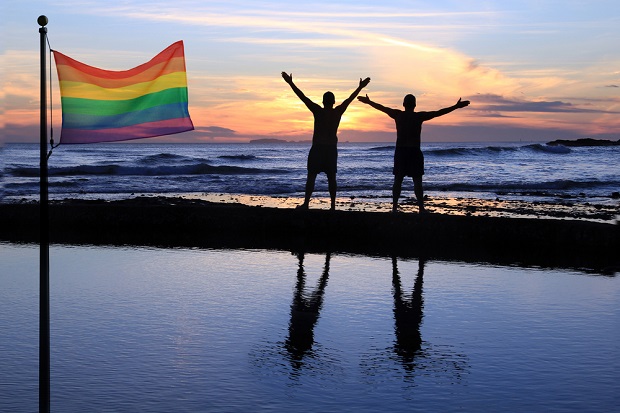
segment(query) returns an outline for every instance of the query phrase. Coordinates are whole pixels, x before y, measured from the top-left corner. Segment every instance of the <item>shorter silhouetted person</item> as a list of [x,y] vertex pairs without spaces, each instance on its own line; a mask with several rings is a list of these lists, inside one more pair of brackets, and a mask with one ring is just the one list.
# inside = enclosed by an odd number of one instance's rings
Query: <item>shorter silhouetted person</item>
[[415,112],[416,102],[416,97],[408,93],[403,100],[404,110],[388,108],[371,100],[368,96],[357,98],[362,102],[369,105],[378,110],[382,111],[395,120],[397,132],[396,148],[394,154],[393,212],[398,212],[398,202],[401,192],[402,182],[405,176],[413,177],[414,189],[420,212],[425,212],[424,205],[422,178],[424,174],[424,158],[420,147],[422,123],[436,117],[444,115],[470,104],[470,102],[459,99],[455,105],[435,111],[425,112]]
[[323,107],[313,102],[294,84],[292,75],[282,71],[282,77],[312,113],[314,117],[314,129],[311,148],[308,156],[307,167],[308,172],[305,190],[305,199],[303,204],[298,207],[308,209],[310,198],[314,190],[315,181],[318,174],[323,172],[327,175],[329,192],[331,201],[331,210],[335,210],[335,202],[337,187],[336,179],[337,165],[337,132],[341,118],[349,105],[365,86],[369,84],[371,78],[360,79],[358,88],[344,101],[339,105],[335,107],[335,97],[333,93],[328,91],[323,96]]

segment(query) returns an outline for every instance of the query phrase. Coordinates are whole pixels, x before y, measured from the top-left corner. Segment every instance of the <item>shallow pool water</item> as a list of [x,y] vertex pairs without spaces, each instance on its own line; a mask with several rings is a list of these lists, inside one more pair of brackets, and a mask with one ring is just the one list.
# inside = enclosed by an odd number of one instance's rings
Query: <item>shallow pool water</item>
[[[617,277],[594,276],[570,271],[532,269],[425,260],[257,250],[220,250],[69,246],[53,246],[50,250],[51,354],[51,408],[59,412],[244,412],[443,411],[609,412],[620,402],[617,390],[620,376],[620,282]],[[38,409],[38,245],[0,244],[0,412],[32,412]]]

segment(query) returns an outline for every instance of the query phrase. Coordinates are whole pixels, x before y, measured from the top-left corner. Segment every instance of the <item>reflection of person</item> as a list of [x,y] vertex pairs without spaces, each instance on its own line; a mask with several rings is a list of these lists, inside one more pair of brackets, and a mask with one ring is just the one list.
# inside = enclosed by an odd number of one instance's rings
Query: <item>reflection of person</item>
[[337,132],[342,115],[353,100],[366,85],[370,82],[370,78],[360,79],[358,88],[344,101],[334,108],[335,98],[333,93],[328,91],[323,96],[323,107],[313,102],[294,84],[292,75],[282,71],[282,76],[296,94],[313,114],[314,118],[314,130],[310,152],[308,156],[307,168],[308,172],[305,190],[305,201],[300,207],[306,209],[308,208],[311,195],[314,190],[315,181],[317,176],[320,172],[325,172],[328,179],[328,186],[331,202],[331,209],[335,210],[337,159]]
[[311,350],[314,343],[314,328],[318,320],[323,301],[324,292],[329,276],[330,253],[327,252],[323,272],[314,291],[307,295],[305,293],[305,288],[306,276],[304,268],[304,253],[298,253],[299,264],[294,298],[291,308],[291,316],[289,326],[289,334],[285,344],[286,349],[290,355],[291,361],[296,368],[301,367],[303,357]]
[[435,111],[425,112],[415,112],[416,102],[416,97],[408,93],[403,100],[404,111],[397,109],[388,108],[370,100],[368,96],[357,98],[362,102],[369,105],[378,110],[382,111],[395,120],[397,133],[396,147],[394,157],[394,164],[393,207],[392,211],[396,212],[398,208],[398,201],[401,192],[402,182],[405,176],[409,176],[413,178],[415,193],[420,211],[424,213],[422,178],[424,171],[424,158],[420,148],[422,123],[436,117],[441,116],[468,105],[471,102],[458,100],[455,105]]
[[420,331],[420,327],[423,316],[423,299],[422,290],[425,261],[420,258],[418,273],[416,277],[410,299],[405,298],[403,291],[397,264],[397,257],[392,257],[393,275],[392,279],[394,304],[395,335],[396,339],[395,344],[395,351],[402,361],[405,368],[412,368],[414,359],[416,355],[420,350],[422,341]]

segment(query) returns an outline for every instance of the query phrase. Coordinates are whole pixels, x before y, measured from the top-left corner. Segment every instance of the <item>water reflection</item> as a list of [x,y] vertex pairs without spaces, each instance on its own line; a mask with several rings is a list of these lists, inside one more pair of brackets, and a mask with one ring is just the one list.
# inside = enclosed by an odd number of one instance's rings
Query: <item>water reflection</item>
[[394,316],[394,344],[391,350],[395,359],[399,362],[405,372],[403,379],[407,382],[414,382],[416,377],[432,377],[436,380],[444,380],[448,383],[459,382],[468,371],[468,360],[467,356],[457,353],[451,345],[441,345],[422,340],[421,327],[424,316],[424,303],[423,286],[426,261],[423,257],[418,260],[418,268],[412,288],[410,292],[405,290],[399,270],[397,257],[392,257],[392,288],[394,304],[393,310]]
[[[468,357],[459,353],[453,345],[445,343],[433,343],[433,337],[423,340],[424,300],[424,280],[427,261],[421,258],[417,264],[406,259],[381,260],[386,269],[373,276],[383,280],[391,288],[380,305],[376,302],[367,306],[355,304],[338,307],[338,318],[345,318],[343,329],[333,328],[334,313],[321,314],[329,277],[340,278],[342,267],[330,275],[330,262],[334,255],[326,252],[322,275],[308,277],[304,264],[304,259],[311,256],[302,253],[294,253],[297,259],[296,277],[286,333],[276,342],[268,339],[252,356],[263,377],[289,378],[289,384],[298,383],[306,377],[336,384],[341,377],[346,376],[350,378],[359,373],[361,382],[374,385],[386,385],[390,383],[408,387],[429,379],[437,383],[453,384],[461,381],[469,369]],[[326,317],[325,322],[333,327],[322,332],[328,336],[327,341],[315,340],[315,329],[321,317]],[[359,305],[366,311],[373,312],[367,322],[359,318]],[[355,368],[348,370],[353,359]],[[362,341],[351,342],[352,336]],[[384,323],[394,317],[389,326]],[[401,274],[399,264],[406,270]],[[413,284],[408,282],[413,274]],[[382,317],[392,312],[392,317]]]
[[326,253],[325,262],[322,274],[313,290],[307,291],[306,284],[307,278],[304,267],[304,253],[297,253],[298,261],[297,277],[294,296],[291,308],[288,336],[285,342],[285,348],[288,354],[292,367],[296,370],[300,369],[303,365],[303,359],[307,354],[311,352],[314,342],[314,329],[319,317],[323,302],[324,293],[327,283],[329,275],[329,268],[331,253]]
[[422,291],[425,260],[421,259],[419,261],[418,272],[409,298],[403,289],[399,272],[397,258],[392,256],[392,280],[394,304],[394,319],[395,341],[394,350],[397,356],[401,361],[406,370],[412,370],[414,367],[414,358],[420,353],[422,341],[420,330],[420,326],[423,318],[423,296]]

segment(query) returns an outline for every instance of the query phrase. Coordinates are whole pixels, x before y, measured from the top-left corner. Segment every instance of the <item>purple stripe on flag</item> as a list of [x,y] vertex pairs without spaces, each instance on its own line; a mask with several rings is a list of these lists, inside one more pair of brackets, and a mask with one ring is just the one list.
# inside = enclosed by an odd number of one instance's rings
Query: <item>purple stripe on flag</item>
[[193,130],[194,127],[190,118],[179,118],[162,121],[151,122],[125,127],[94,130],[74,129],[62,129],[62,144],[76,144],[102,142],[112,142],[126,140],[145,138],[167,135]]

